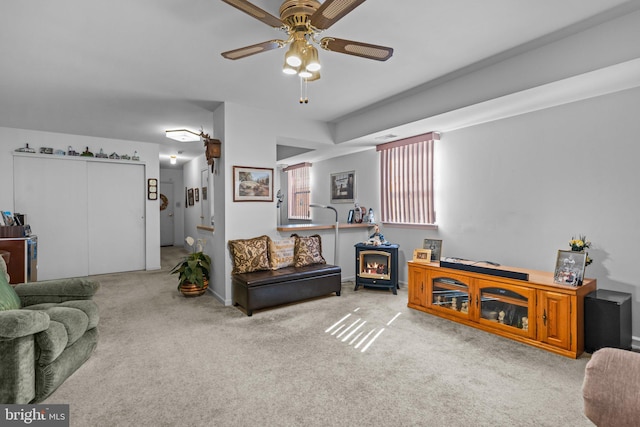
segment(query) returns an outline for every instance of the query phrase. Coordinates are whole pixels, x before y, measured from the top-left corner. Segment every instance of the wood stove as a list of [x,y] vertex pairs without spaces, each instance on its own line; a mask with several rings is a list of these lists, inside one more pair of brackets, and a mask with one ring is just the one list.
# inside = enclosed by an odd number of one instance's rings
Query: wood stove
[[356,267],[355,292],[360,286],[391,289],[393,294],[397,294],[398,284],[398,251],[399,245],[395,244],[391,244],[375,246],[362,243],[355,244],[356,252]]

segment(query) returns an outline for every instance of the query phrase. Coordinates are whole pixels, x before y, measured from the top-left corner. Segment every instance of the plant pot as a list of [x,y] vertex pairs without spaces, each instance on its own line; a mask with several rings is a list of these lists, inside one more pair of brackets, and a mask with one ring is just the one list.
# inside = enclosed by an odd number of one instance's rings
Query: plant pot
[[205,279],[203,287],[199,287],[199,286],[195,284],[187,283],[179,285],[179,289],[182,294],[186,297],[192,297],[199,296],[203,295],[208,287],[208,280]]

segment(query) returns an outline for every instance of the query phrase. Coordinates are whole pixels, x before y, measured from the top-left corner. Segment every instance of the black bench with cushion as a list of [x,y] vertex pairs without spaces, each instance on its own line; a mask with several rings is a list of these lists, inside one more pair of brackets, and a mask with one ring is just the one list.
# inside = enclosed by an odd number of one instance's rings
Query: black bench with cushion
[[248,316],[252,315],[254,310],[298,301],[333,293],[339,296],[341,291],[341,267],[328,264],[322,256],[321,239],[319,235],[304,237],[293,235],[289,238],[274,240],[265,235],[255,238],[229,241],[229,247],[233,262],[232,282],[233,304],[244,308]]
[[325,295],[335,292],[338,297],[341,291],[341,267],[325,264],[315,264],[301,267],[286,267],[275,270],[267,270],[236,274],[232,275],[233,304],[244,308],[248,316],[253,315],[253,310],[270,307]]

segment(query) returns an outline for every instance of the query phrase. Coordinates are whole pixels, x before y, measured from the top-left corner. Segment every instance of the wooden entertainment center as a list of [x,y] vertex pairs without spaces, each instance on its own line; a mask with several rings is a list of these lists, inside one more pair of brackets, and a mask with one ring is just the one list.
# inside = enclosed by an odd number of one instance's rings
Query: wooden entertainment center
[[[481,272],[441,267],[439,262],[426,263],[408,262],[408,307],[435,315],[568,357],[577,358],[584,350],[584,296],[597,289],[596,279],[584,279],[582,286],[577,287],[554,284],[552,273],[514,268],[494,267],[486,264],[486,272],[495,270],[497,274],[512,272],[528,276],[528,281]],[[469,266],[483,266],[483,263],[474,263]]]

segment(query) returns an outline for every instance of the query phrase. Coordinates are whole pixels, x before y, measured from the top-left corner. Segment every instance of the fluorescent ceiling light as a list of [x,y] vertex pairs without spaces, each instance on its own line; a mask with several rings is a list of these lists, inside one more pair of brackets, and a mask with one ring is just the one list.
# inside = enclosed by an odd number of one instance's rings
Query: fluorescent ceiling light
[[166,137],[181,142],[189,142],[200,141],[200,134],[184,129],[180,129],[176,130],[166,130]]

